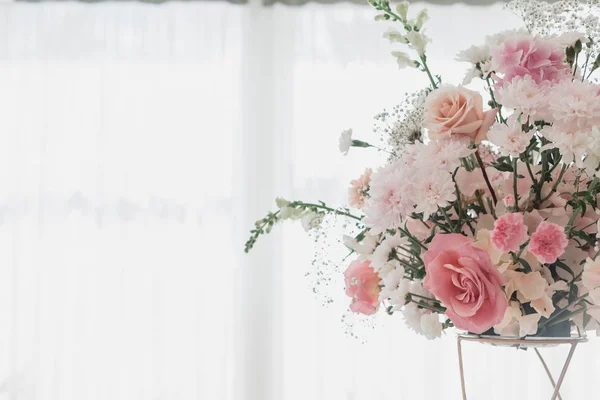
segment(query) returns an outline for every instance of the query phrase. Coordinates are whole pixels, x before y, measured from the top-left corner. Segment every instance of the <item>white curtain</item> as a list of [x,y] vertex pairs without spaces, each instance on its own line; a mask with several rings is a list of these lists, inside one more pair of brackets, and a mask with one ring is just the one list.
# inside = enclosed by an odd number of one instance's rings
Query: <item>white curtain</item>
[[[366,7],[346,5],[266,8],[201,2],[172,2],[158,6],[124,2],[85,4],[60,2],[50,4],[0,4],[0,283],[0,399],[104,400],[189,399],[215,400],[460,399],[454,337],[431,342],[410,333],[399,316],[378,318],[375,328],[357,328],[362,339],[351,338],[341,318],[348,305],[338,278],[329,283],[335,302],[322,308],[323,297],[313,295],[314,281],[304,275],[311,267],[313,240],[298,226],[277,227],[270,238],[262,238],[248,257],[242,252],[247,230],[273,205],[274,195],[343,204],[346,184],[369,164],[376,166],[386,158],[375,152],[353,150],[346,158],[337,154],[337,132],[350,126],[364,140],[377,141],[371,131],[372,115],[401,101],[405,92],[422,88],[427,82],[415,71],[399,72],[381,35],[388,26],[372,21],[374,12]],[[467,383],[471,398],[502,399],[549,398],[549,385],[533,353],[474,346],[465,348]],[[453,82],[461,81],[464,66],[452,61],[454,54],[489,33],[517,26],[518,20],[497,7],[453,6],[430,6],[431,68]],[[577,352],[563,392],[565,398],[595,398],[591,382],[599,370],[594,353],[600,348],[591,342]],[[565,349],[549,351],[551,368],[558,368]]]

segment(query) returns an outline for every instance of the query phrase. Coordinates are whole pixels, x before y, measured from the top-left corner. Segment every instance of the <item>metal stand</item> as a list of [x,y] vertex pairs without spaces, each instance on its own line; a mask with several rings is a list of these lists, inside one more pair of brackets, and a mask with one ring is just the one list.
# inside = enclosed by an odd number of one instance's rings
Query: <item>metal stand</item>
[[[553,338],[541,338],[519,339],[490,336],[465,335],[458,335],[457,342],[460,375],[461,381],[462,399],[467,400],[466,393],[463,364],[462,351],[462,341],[469,341],[501,346],[524,348],[533,348],[541,362],[552,385],[554,390],[551,400],[563,400],[559,392],[573,355],[578,344],[588,341],[585,337]],[[540,347],[548,347],[566,344],[571,346],[567,357],[560,374],[558,381],[555,383],[554,379],[538,349]]]

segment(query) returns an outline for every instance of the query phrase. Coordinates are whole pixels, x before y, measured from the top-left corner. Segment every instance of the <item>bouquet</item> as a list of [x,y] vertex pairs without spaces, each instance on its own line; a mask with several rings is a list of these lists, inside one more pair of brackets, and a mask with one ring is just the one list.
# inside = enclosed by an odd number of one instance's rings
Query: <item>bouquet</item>
[[[261,234],[268,233],[279,221],[300,219],[306,230],[318,229],[324,217],[331,214],[350,219],[358,228],[357,234],[341,239],[354,258],[343,273],[351,311],[369,316],[381,310],[390,314],[401,313],[410,327],[430,339],[440,337],[444,330],[452,327],[472,333],[513,337],[540,336],[564,336],[600,328],[600,262],[598,246],[600,211],[600,86],[592,78],[600,63],[600,33],[595,0],[585,4],[568,0],[550,4],[536,1],[513,1],[506,6],[523,17],[525,29],[498,33],[459,53],[456,60],[470,64],[464,81],[458,85],[442,82],[442,77],[433,73],[427,61],[426,10],[420,10],[410,19],[407,1],[392,8],[387,0],[368,0],[378,13],[376,19],[397,24],[384,36],[405,51],[392,52],[401,68],[416,68],[426,75],[429,86],[420,92],[408,96],[403,106],[376,118],[398,117],[398,121],[386,131],[389,156],[388,164],[373,170],[367,168],[363,175],[350,182],[348,208],[332,208],[321,202],[276,200],[278,209],[257,222],[245,247],[248,252]],[[365,148],[376,147],[365,141],[354,139],[352,130],[342,132],[338,146],[344,155],[352,147]]]

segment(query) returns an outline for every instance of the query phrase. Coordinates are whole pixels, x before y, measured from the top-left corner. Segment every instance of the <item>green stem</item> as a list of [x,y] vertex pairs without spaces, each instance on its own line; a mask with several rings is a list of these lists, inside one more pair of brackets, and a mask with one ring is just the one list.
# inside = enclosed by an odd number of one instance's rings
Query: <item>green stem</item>
[[517,213],[519,211],[518,198],[517,181],[518,177],[517,168],[517,159],[516,156],[513,160],[513,181],[514,201],[514,208]]
[[433,90],[437,89],[437,85],[433,77],[427,64],[425,55],[420,55],[420,57],[423,67],[423,69],[426,73],[431,83],[432,87]]
[[489,76],[485,78],[488,86],[488,90],[490,94],[492,101],[496,108],[498,108],[498,114],[500,121],[500,122],[505,123],[506,121],[503,117],[501,111],[501,105],[496,101],[494,93],[491,85]]
[[558,186],[568,168],[567,164],[563,164],[563,166],[558,177],[552,186],[552,188],[546,197],[545,197],[541,200],[540,204],[544,202],[550,198],[555,192],[556,194],[556,188],[558,188]]
[[362,220],[362,217],[359,217],[349,213],[328,207],[324,205],[317,204],[311,203],[306,203],[298,201],[299,202],[293,202],[288,205],[289,206],[294,208],[298,206],[308,207],[310,208],[314,207],[315,208],[322,209],[335,214],[338,215],[346,216],[354,219],[360,221]]
[[478,163],[482,172],[485,181],[487,186],[490,191],[493,201],[494,205],[498,204],[497,203],[497,198],[494,189],[493,189],[485,168],[484,164],[479,153],[478,148],[474,153],[475,155]]
[[446,310],[446,308],[434,306],[435,305],[431,305],[423,301],[411,301],[414,303],[423,308],[440,313],[444,313]]
[[[566,319],[558,319],[558,317],[568,311],[568,308],[573,306],[577,304],[589,296],[589,293],[578,298],[571,302],[557,313],[546,321],[541,323],[542,327],[546,328],[550,326],[554,325],[565,320]],[[577,311],[571,312],[567,315],[567,318],[578,313],[582,312],[584,311],[575,310]]]
[[409,291],[409,296],[414,297],[415,297],[426,300],[431,301],[436,303],[440,303],[440,301],[434,298],[432,298],[420,295],[410,292]]
[[441,207],[437,207],[442,211],[442,213],[451,232],[455,232],[452,221],[451,220],[445,209]]
[[417,239],[412,236],[408,231],[400,227],[398,227],[398,230],[404,234],[407,237],[415,244],[419,246],[425,250],[429,249]]

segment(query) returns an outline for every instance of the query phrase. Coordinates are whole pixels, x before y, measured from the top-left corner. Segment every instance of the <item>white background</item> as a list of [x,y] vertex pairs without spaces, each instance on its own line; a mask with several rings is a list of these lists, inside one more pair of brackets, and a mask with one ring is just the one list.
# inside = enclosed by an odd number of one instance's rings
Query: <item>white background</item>
[[[269,238],[262,238],[248,257],[242,251],[248,229],[272,207],[275,195],[344,205],[347,184],[368,166],[378,167],[386,158],[372,151],[353,149],[345,159],[336,149],[339,131],[352,126],[358,138],[378,142],[371,132],[373,114],[401,102],[404,93],[425,87],[426,79],[415,71],[399,71],[389,52],[394,48],[380,37],[389,25],[373,22],[374,10],[350,5],[265,8],[201,2],[174,2],[158,6],[118,2],[94,4],[62,3],[0,5],[0,394],[0,399],[223,400],[459,399],[460,393],[454,336],[431,342],[408,331],[399,315],[379,318],[375,328],[358,329],[362,340],[351,339],[341,321],[348,304],[339,278],[329,288],[336,302],[325,309],[305,274],[311,267],[313,241],[297,226],[277,227]],[[467,386],[472,399],[549,399],[550,387],[533,353],[466,344]],[[466,66],[452,60],[457,51],[483,41],[483,35],[518,26],[517,18],[494,7],[430,6],[430,67],[448,82],[460,83]],[[590,342],[578,351],[564,387],[564,398],[594,399],[598,345]],[[550,367],[557,370],[567,350],[549,350]]]

